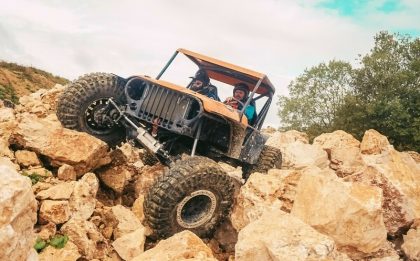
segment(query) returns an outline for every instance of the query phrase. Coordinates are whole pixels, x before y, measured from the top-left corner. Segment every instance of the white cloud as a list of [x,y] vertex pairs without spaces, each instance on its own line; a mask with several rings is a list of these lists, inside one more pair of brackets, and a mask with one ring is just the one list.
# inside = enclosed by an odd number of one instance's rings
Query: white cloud
[[[143,0],[107,1],[60,1],[0,0],[1,7],[0,14],[0,58],[6,60],[34,66],[71,79],[88,72],[97,71],[106,71],[128,76],[134,74],[156,75],[177,48],[182,47],[202,53],[267,74],[277,89],[277,93],[286,94],[288,82],[308,67],[333,59],[341,59],[353,61],[359,53],[366,53],[373,44],[373,36],[380,28],[380,17],[371,18],[376,23],[372,28],[356,23],[350,19],[340,17],[336,14],[315,8],[311,5],[303,5],[291,0],[276,1],[272,0],[235,0],[191,1],[187,0],[169,1],[160,0],[150,1]],[[279,120],[276,115],[277,107],[274,101],[266,125],[278,126]],[[416,0],[410,3],[416,5]]]

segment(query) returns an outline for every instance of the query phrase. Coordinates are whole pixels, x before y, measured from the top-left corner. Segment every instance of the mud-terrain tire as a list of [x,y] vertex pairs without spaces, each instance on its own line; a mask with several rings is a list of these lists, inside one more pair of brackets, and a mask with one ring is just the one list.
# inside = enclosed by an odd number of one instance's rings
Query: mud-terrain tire
[[249,176],[249,175],[255,172],[266,173],[270,169],[271,169],[275,168],[280,169],[282,164],[282,155],[280,149],[271,146],[265,145],[264,146],[258,160],[256,164],[249,166],[244,168],[244,177],[246,180]]
[[211,235],[217,226],[223,219],[229,215],[233,202],[234,188],[234,184],[230,177],[225,173],[217,163],[207,158],[198,156],[188,158],[184,160],[177,161],[170,170],[161,175],[150,188],[145,198],[144,207],[145,216],[148,224],[154,231],[154,236],[158,238],[165,238],[183,230],[189,230],[201,237],[207,237]]
[[93,117],[94,113],[104,107],[107,99],[113,97],[116,104],[125,104],[124,86],[126,82],[123,78],[112,74],[104,73],[94,73],[85,75],[70,83],[59,98],[57,105],[57,117],[64,127],[71,129],[88,133],[106,142],[109,146],[113,147],[117,145],[125,139],[125,129],[121,126],[115,125],[110,128],[97,123]]

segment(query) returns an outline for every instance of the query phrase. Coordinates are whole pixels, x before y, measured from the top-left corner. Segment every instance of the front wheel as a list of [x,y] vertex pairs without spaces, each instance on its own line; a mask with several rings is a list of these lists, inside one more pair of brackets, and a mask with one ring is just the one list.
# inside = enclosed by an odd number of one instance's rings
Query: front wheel
[[282,155],[280,149],[271,146],[265,145],[264,146],[257,162],[255,165],[245,166],[244,169],[244,176],[243,174],[245,181],[253,172],[267,173],[269,169],[271,169],[275,168],[280,169],[282,164]]
[[185,160],[179,161],[167,172],[158,178],[148,192],[144,205],[146,220],[157,236],[161,238],[165,238],[183,230],[189,230],[201,237],[211,236],[218,224],[229,214],[233,201],[234,185],[231,179],[221,168],[216,162],[204,157],[192,157]]
[[93,73],[85,75],[74,81],[68,86],[59,98],[57,106],[57,117],[64,127],[71,129],[85,132],[94,136],[104,141],[111,146],[117,145],[125,139],[125,131],[123,127],[112,121],[112,114],[116,115],[116,111],[108,103],[108,98],[113,98],[117,104],[125,104],[124,88],[126,81],[122,78],[113,74],[103,73]]

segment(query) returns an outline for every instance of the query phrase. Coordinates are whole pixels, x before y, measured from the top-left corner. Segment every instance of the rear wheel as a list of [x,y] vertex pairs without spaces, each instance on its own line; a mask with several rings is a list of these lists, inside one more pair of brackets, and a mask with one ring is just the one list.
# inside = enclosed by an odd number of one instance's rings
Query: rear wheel
[[117,145],[125,139],[125,131],[123,127],[113,122],[112,117],[118,115],[114,107],[108,105],[108,99],[112,97],[117,104],[125,104],[124,87],[126,83],[124,79],[113,74],[101,73],[91,73],[83,76],[71,83],[59,98],[57,106],[57,116],[63,126],[67,128],[85,132],[94,136],[106,142],[111,146]]
[[255,172],[266,173],[267,173],[269,169],[271,169],[275,168],[280,169],[282,164],[282,155],[280,149],[271,146],[265,145],[264,145],[259,158],[256,164],[255,165],[251,165],[244,168],[244,179],[248,179],[249,175]]
[[233,201],[234,185],[231,179],[221,168],[216,162],[204,157],[192,157],[185,160],[179,161],[167,172],[157,179],[148,192],[144,205],[146,219],[151,228],[155,231],[156,236],[165,238],[183,230],[189,230],[201,237],[205,237],[211,235],[219,223],[229,214]]

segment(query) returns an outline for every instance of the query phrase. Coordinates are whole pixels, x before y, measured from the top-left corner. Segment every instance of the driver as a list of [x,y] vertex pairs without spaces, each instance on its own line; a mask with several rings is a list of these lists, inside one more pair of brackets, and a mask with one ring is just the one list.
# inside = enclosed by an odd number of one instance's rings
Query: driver
[[194,77],[190,77],[193,79],[190,89],[196,92],[204,95],[210,98],[215,100],[220,101],[220,100],[217,93],[217,89],[214,85],[210,84],[210,79],[204,69],[199,69],[196,73]]
[[[233,91],[233,97],[229,97],[223,102],[226,104],[237,110],[242,110],[242,109],[248,98],[249,90],[249,89],[248,85],[242,82],[235,84]],[[253,103],[252,101],[246,108],[244,112],[244,113],[248,120],[248,122],[253,122],[256,110],[254,101]]]

